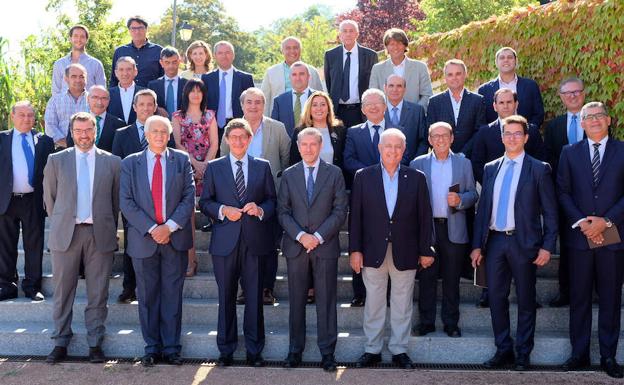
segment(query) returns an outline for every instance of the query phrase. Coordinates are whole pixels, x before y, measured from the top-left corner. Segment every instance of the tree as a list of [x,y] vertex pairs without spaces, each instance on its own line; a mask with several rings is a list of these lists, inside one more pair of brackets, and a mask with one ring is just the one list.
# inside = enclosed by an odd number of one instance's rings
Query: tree
[[358,41],[363,45],[375,50],[379,51],[384,49],[383,42],[383,35],[386,30],[393,27],[400,28],[406,31],[414,30],[416,21],[425,19],[425,15],[416,0],[358,0],[356,8],[352,10],[337,16],[337,22],[347,19],[351,19],[357,22],[359,26],[360,34]]

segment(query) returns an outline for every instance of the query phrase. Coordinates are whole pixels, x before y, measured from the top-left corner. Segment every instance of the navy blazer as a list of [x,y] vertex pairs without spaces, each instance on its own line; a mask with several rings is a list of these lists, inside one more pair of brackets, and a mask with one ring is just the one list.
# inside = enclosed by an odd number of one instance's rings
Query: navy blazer
[[[539,129],[543,122],[545,116],[542,98],[538,85],[534,80],[518,76],[517,87],[517,92],[519,104],[518,107],[518,114],[524,117]],[[494,93],[499,89],[498,77],[478,87],[478,93],[483,95],[486,111],[486,121],[490,122],[497,119],[498,115],[493,108]]]
[[[113,154],[118,156],[122,159],[124,159],[131,154],[143,151],[141,144],[136,123],[131,125],[118,129],[113,139],[112,152]],[[167,146],[170,148],[175,149],[175,142],[171,134]]]
[[[121,101],[120,91],[119,86],[115,86],[110,88],[109,89],[110,98],[108,107],[107,112],[125,121],[125,117]],[[131,105],[128,121],[126,121],[126,125],[134,124],[136,120],[136,113],[134,109]],[[137,92],[146,88],[135,84],[133,99]]]
[[[525,154],[514,202],[515,229],[517,233],[518,241],[528,259],[535,260],[540,247],[554,254],[558,227],[557,202],[549,165]],[[473,248],[481,248],[484,255],[490,229],[490,224],[493,208],[493,200],[494,186],[497,175],[503,163],[504,157],[501,157],[491,162],[487,163],[484,170],[483,185],[474,224]]]
[[[604,155],[600,164],[598,185],[594,187],[590,153],[587,139],[564,147],[561,153],[557,177],[557,182],[559,201],[568,224],[562,231],[566,231],[567,236],[563,238],[568,247],[583,250],[589,250],[587,239],[578,228],[571,229],[572,224],[587,216],[607,217],[617,226],[620,236],[624,236],[624,143],[610,137],[606,144]],[[612,250],[619,250],[624,249],[624,243],[620,243],[606,247]]]
[[[569,144],[567,133],[568,129],[567,124],[567,112],[566,114],[560,115],[556,117],[547,123],[544,133],[544,144],[545,160],[548,161],[552,168],[555,180],[557,175],[559,159],[564,146]],[[583,130],[583,139],[586,139],[586,135]]]
[[[99,140],[96,144],[97,148],[107,151],[112,153],[112,148],[115,134],[117,129],[124,127],[126,124],[123,120],[107,112],[105,117],[104,122],[100,136]],[[71,130],[68,130],[66,140],[68,148],[74,146],[73,136],[72,138]]]
[[[246,190],[246,200],[242,204],[238,200],[229,154],[209,162],[205,171],[203,189],[199,204],[202,213],[211,217],[214,222],[209,250],[212,256],[228,256],[238,244],[241,235],[250,251],[256,255],[267,255],[274,246],[272,218],[275,214],[276,204],[276,191],[268,160],[248,156],[248,178]],[[233,222],[225,217],[223,221],[219,220],[219,208],[224,205],[241,208],[248,202],[254,202],[265,211],[261,221],[258,217],[245,214],[237,221]]]
[[[337,110],[341,94],[342,85],[343,63],[343,46],[340,45],[325,52],[324,57],[324,75],[326,87],[334,105],[334,109]],[[369,88],[369,84],[372,68],[378,61],[378,57],[377,53],[369,48],[362,46],[358,44],[358,85],[359,97],[361,100],[362,93]]]
[[464,89],[458,117],[456,125],[451,100],[451,95],[449,90],[437,94],[430,98],[427,110],[427,128],[432,124],[438,122],[445,122],[451,125],[453,129],[454,139],[451,150],[456,153],[462,152],[470,159],[472,155],[474,138],[480,127],[486,124],[485,115],[485,106],[483,96]]
[[[502,142],[500,124],[498,119],[488,125],[481,128],[475,136],[471,159],[475,180],[482,184],[483,181],[483,169],[485,164],[502,156],[505,152],[505,148]],[[533,125],[529,123],[529,138],[525,146],[526,153],[542,162],[546,160],[544,145],[539,129]]]
[[[34,179],[33,177],[34,198],[36,214],[43,217],[46,213],[43,207],[43,171],[47,162],[48,155],[54,152],[54,141],[49,137],[44,134],[33,129],[32,132],[35,149]],[[15,131],[14,129],[4,131],[0,132],[0,164],[3,164],[0,168],[0,199],[0,215],[4,215],[9,207],[13,192],[12,142]],[[18,136],[21,133],[17,132]]]
[[[271,115],[271,118],[283,123],[285,127],[289,137],[293,136],[295,125],[294,109],[292,97],[293,92],[292,90],[283,93],[273,99],[273,107]],[[309,88],[308,97],[316,90],[310,89]],[[305,107],[302,105],[302,113]]]
[[364,123],[351,127],[347,131],[343,160],[344,162],[344,169],[353,175],[358,170],[379,163],[380,159],[380,156],[378,148],[374,146],[370,136],[370,132],[365,121]]
[[393,261],[399,271],[417,269],[420,256],[433,256],[433,222],[428,189],[425,176],[422,172],[403,165],[398,169],[398,194],[392,217],[389,216],[385,199],[381,165],[377,164],[358,171],[355,176],[351,193],[351,205],[349,221],[349,252],[363,252],[364,267],[378,268],[384,262],[388,242],[392,242]]
[[[399,128],[406,136],[406,149],[403,157],[402,164],[409,165],[410,161],[418,156],[426,153],[428,148],[428,130],[425,117],[425,109],[420,105],[403,100],[403,103],[399,120],[399,126],[395,128]],[[386,108],[385,117],[386,126],[391,129],[390,111]]]
[[[153,80],[148,83],[148,88],[152,90],[156,93],[157,97],[157,102],[158,106],[164,108],[166,111],[166,86],[165,77],[163,76],[157,79]],[[183,90],[186,83],[187,79],[182,78],[178,77],[176,104],[176,110],[179,110],[181,107],[183,95]]]
[[[233,114],[232,118],[241,118],[243,115],[241,104],[239,99],[242,92],[249,88],[254,87],[253,76],[250,74],[234,68],[233,71],[231,104]],[[208,108],[216,112],[217,112],[219,104],[219,87],[220,81],[218,68],[208,73],[203,75],[201,79],[207,88],[208,92]]]

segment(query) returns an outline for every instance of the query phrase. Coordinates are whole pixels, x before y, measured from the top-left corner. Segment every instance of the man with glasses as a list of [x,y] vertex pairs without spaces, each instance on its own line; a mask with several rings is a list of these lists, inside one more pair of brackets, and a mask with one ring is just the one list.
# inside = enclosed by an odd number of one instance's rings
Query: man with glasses
[[607,230],[617,229],[621,238],[624,234],[624,143],[611,137],[608,132],[611,120],[604,104],[596,101],[584,105],[580,112],[580,124],[587,138],[563,148],[558,168],[557,183],[560,203],[567,221],[562,231],[567,234],[562,238],[568,248],[570,287],[570,339],[572,347],[571,357],[563,364],[563,370],[574,370],[587,367],[591,364],[590,347],[592,328],[592,300],[594,288],[598,295],[598,335],[601,368],[611,377],[623,378],[622,368],[616,361],[617,346],[620,334],[621,302],[621,292],[624,268],[624,245],[621,241],[612,244],[608,243]]

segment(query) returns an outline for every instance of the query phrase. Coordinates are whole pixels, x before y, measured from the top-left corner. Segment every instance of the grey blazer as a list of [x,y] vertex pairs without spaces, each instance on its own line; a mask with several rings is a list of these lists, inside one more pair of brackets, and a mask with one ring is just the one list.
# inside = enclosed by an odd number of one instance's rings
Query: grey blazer
[[278,195],[278,219],[285,232],[282,242],[282,252],[288,258],[296,257],[303,251],[303,247],[296,239],[297,234],[302,231],[312,234],[318,232],[325,241],[312,251],[319,258],[329,259],[338,258],[340,254],[339,231],[345,220],[347,214],[348,202],[343,175],[340,168],[320,160],[318,173],[315,181],[311,204],[308,206],[303,160],[284,171]]
[[[459,206],[454,211],[449,207],[447,212],[449,240],[454,243],[468,243],[469,241],[465,210],[473,207],[477,201],[478,195],[475,186],[471,163],[468,159],[461,155],[450,152],[449,156],[452,163],[452,184],[459,183],[459,194],[461,201]],[[409,166],[423,172],[426,176],[427,183],[430,197],[431,197],[431,165],[433,157],[433,152],[415,158]]]
[[[279,178],[283,170],[287,168],[289,164],[291,138],[288,135],[284,125],[280,122],[266,116],[263,117],[262,138],[262,152],[259,158],[269,161],[272,174],[276,188],[279,188]],[[229,146],[224,137],[221,143],[220,150],[221,156],[225,156],[229,154]]]
[[[65,252],[69,248],[75,228],[77,204],[77,173],[75,148],[72,147],[49,156],[44,172],[43,187],[45,208],[51,220],[48,247],[53,251]],[[95,148],[95,161],[92,203],[92,212],[94,236],[97,250],[101,252],[113,252],[117,247],[117,224],[119,209],[119,180],[121,159],[105,151]]]
[[[429,99],[433,94],[430,75],[426,64],[417,60],[406,58],[404,75],[406,83],[406,91],[404,99],[410,102],[419,104],[427,109]],[[393,66],[391,58],[376,64],[372,68],[369,87],[383,90],[387,77],[394,73]]]

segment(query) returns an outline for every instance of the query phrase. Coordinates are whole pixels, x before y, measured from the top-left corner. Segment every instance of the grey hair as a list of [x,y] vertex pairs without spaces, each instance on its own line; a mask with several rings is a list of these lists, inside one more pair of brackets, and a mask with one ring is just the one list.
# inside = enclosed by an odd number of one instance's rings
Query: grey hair
[[66,66],[64,71],[65,77],[68,77],[71,68],[77,68],[82,71],[85,75],[87,74],[87,70],[82,64],[78,63],[72,63],[67,66]]
[[11,111],[14,114],[17,108],[25,107],[29,107],[34,113],[34,107],[30,101],[28,100],[22,100],[17,102],[12,106]]
[[352,25],[359,34],[359,26],[357,22],[353,20],[349,19],[348,19],[341,21],[338,28],[340,32],[342,30],[345,25]]
[[318,129],[314,127],[307,127],[300,131],[297,136],[297,143],[299,143],[304,136],[313,136],[317,138],[319,143],[322,143],[322,134],[319,129]]
[[293,41],[297,42],[300,48],[302,47],[302,44],[300,39],[294,36],[289,36],[285,38],[282,41],[280,46],[282,51],[283,51],[285,44],[289,41]]
[[593,101],[595,102],[591,102],[587,103],[582,107],[580,115],[581,115],[581,119],[584,120],[585,119],[587,114],[587,110],[591,108],[601,108],[605,114],[609,114],[606,106],[603,102]]
[[380,90],[376,88],[368,88],[362,95],[361,100],[363,105],[367,103],[364,103],[364,102],[366,98],[372,95],[376,95],[382,99],[384,104],[386,104],[386,97],[384,93]]
[[453,129],[451,125],[449,123],[441,121],[439,121],[434,123],[429,126],[428,133],[431,134],[431,133],[434,129],[439,127],[443,127],[448,129],[450,134],[453,135]]
[[248,94],[249,95],[258,95],[262,97],[264,105],[265,103],[266,105],[266,98],[263,92],[260,88],[254,87],[250,87],[241,93],[240,98],[239,98],[241,106],[243,105]]
[[124,62],[126,62],[132,64],[135,69],[137,69],[137,65],[135,60],[132,57],[128,56],[122,56],[116,61],[115,66],[115,70],[119,64],[119,63]]
[[559,92],[561,92],[562,87],[569,83],[575,83],[579,84],[584,90],[584,83],[580,78],[576,77],[569,77],[567,78],[562,80],[559,85]]
[[169,134],[173,133],[172,132],[172,127],[171,123],[168,118],[158,115],[153,115],[146,119],[144,127],[144,132],[150,132],[150,131],[152,127],[155,123],[162,123],[168,130]]
[[392,136],[401,139],[403,147],[405,148],[406,146],[406,137],[404,133],[400,130],[395,128],[388,128],[390,129],[386,129],[381,133],[379,143],[381,144],[383,143],[385,138],[387,137],[391,137]]

